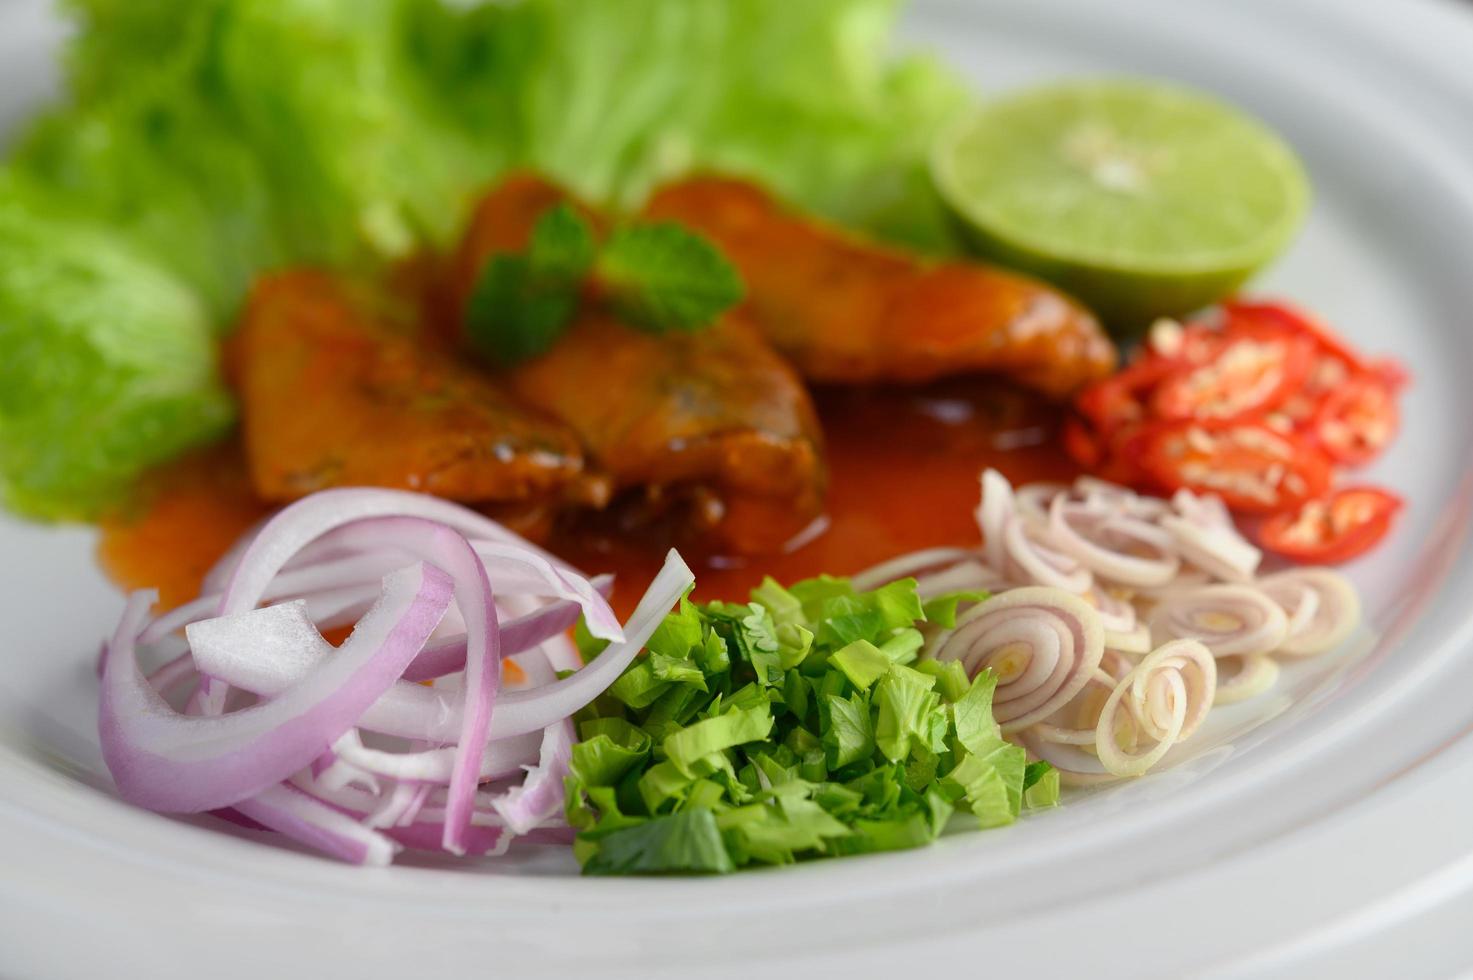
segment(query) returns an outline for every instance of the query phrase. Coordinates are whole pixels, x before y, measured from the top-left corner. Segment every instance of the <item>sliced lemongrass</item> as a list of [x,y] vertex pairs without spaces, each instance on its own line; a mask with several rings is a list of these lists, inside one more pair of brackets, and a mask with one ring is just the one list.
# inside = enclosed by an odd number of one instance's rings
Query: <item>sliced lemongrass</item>
[[[1154,767],[1174,745],[1190,736],[1198,728],[1213,704],[1217,681],[1216,662],[1208,648],[1198,640],[1184,639],[1169,642],[1147,656],[1115,687],[1102,709],[1097,725],[1095,746],[1097,758],[1106,770],[1119,777],[1139,776]],[[1120,746],[1120,712],[1127,711],[1137,735],[1151,739],[1155,744],[1143,752],[1128,751]]]
[[1280,674],[1279,664],[1272,657],[1262,654],[1254,654],[1223,658],[1223,666],[1232,669],[1220,673],[1214,704],[1229,704],[1249,699],[1265,692],[1274,685]]
[[1342,575],[1328,568],[1306,567],[1292,569],[1265,577],[1258,584],[1270,598],[1281,605],[1290,616],[1288,635],[1275,652],[1289,656],[1310,656],[1322,653],[1343,643],[1362,620],[1360,599],[1353,585]]

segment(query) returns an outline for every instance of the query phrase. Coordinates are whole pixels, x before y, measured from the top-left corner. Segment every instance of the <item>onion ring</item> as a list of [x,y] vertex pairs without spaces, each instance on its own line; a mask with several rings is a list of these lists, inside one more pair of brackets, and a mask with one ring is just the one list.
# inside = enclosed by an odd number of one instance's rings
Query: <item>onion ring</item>
[[936,660],[960,660],[970,677],[991,668],[999,677],[993,712],[1004,734],[1018,731],[1047,718],[1065,705],[1090,681],[1104,654],[1103,631],[1095,611],[1082,600],[1061,591],[1040,587],[1026,587],[999,594],[967,610],[935,652]]
[[1263,592],[1251,586],[1219,584],[1176,593],[1161,600],[1153,610],[1150,621],[1153,638],[1158,644],[1180,639],[1197,639],[1202,641],[1215,656],[1224,656],[1269,653],[1278,648],[1287,636],[1288,621],[1283,609]]

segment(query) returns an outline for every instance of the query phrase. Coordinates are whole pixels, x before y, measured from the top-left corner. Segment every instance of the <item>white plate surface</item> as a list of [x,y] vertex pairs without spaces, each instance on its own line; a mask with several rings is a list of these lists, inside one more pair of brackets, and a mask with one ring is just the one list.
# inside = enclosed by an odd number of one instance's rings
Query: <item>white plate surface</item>
[[[1473,565],[1465,541],[1473,500],[1473,138],[1472,12],[1429,0],[1387,4],[1050,0],[921,3],[906,24],[910,37],[941,49],[989,92],[1061,75],[1122,72],[1174,77],[1218,92],[1263,116],[1288,136],[1308,162],[1318,195],[1306,234],[1258,287],[1316,308],[1366,349],[1398,353],[1414,371],[1401,440],[1367,477],[1402,490],[1412,504],[1393,541],[1351,569],[1366,598],[1371,630],[1342,653],[1292,669],[1275,692],[1220,713],[1180,766],[990,833],[953,835],[931,849],[710,880],[580,880],[555,855],[452,872],[431,865],[364,871],[139,811],[112,800],[96,746],[91,661],[121,602],[91,564],[91,532],[0,523],[0,830],[0,975],[91,975],[113,963],[163,975],[251,975],[271,966],[363,976],[457,966],[592,971],[605,975],[710,975],[822,965],[864,976],[907,958],[1056,972],[1084,964],[1106,974],[1173,975],[1189,967],[1267,970],[1340,948],[1372,898],[1446,872],[1446,847],[1473,845],[1467,834],[1424,819],[1418,848],[1393,861],[1357,827],[1396,813],[1387,794],[1436,794],[1424,768],[1399,784],[1393,781],[1460,737],[1473,720],[1465,692],[1473,689]],[[28,3],[0,3],[0,120],[46,86],[55,28]],[[1324,847],[1334,841],[1365,847],[1356,873]],[[1253,914],[1253,875],[1282,870]],[[1338,882],[1305,899],[1305,874]],[[1171,926],[1142,942],[1143,918]],[[1473,753],[1460,748],[1449,755],[1473,773]]]

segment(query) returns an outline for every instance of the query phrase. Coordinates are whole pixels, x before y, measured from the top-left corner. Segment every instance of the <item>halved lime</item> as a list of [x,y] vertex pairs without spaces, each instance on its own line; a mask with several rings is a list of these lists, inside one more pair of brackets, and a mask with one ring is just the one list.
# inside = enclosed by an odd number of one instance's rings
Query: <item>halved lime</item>
[[945,135],[933,152],[932,173],[940,193],[960,219],[968,239],[985,255],[1053,282],[1092,306],[1117,333],[1137,330],[1158,316],[1185,314],[1229,294],[1288,245],[1302,221],[1310,194],[1303,168],[1287,144],[1257,120],[1213,98],[1176,85],[1152,81],[1111,79],[1070,82],[1037,88],[987,104]]

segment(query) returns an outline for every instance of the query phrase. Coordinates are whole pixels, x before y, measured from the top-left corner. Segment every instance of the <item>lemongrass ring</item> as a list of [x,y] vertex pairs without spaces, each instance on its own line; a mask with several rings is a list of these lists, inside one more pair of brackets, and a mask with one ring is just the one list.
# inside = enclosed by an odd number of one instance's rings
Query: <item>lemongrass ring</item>
[[1109,630],[1105,631],[1105,644],[1108,650],[1131,655],[1141,655],[1151,652],[1151,629],[1142,622],[1132,629],[1124,632]]
[[1211,575],[1201,569],[1193,567],[1183,567],[1171,582],[1159,587],[1139,587],[1134,590],[1134,598],[1138,606],[1149,607],[1170,596],[1217,583]]
[[948,568],[918,577],[916,589],[919,597],[925,599],[960,591],[974,591],[997,592],[1010,588],[1011,584],[1000,573],[978,560],[972,560],[955,564]]
[[[1173,746],[1191,735],[1200,725],[1213,704],[1217,683],[1216,661],[1207,646],[1194,639],[1180,639],[1165,644],[1147,656],[1115,687],[1101,712],[1096,731],[1095,750],[1102,766],[1116,777],[1140,776],[1157,764]],[[1154,740],[1154,745],[1143,753],[1127,752],[1120,747],[1117,731],[1123,706],[1140,733]]]
[[1171,594],[1162,599],[1152,612],[1150,623],[1153,640],[1158,643],[1188,638],[1201,640],[1215,656],[1224,656],[1268,653],[1280,647],[1287,635],[1288,621],[1283,609],[1259,588],[1243,585],[1219,584]]
[[880,563],[852,576],[851,585],[858,591],[870,591],[895,581],[909,577],[922,578],[930,574],[944,570],[963,562],[975,561],[978,557],[977,551],[956,547],[935,547],[911,552]]
[[1057,589],[1026,587],[1001,593],[967,610],[959,619],[957,627],[939,644],[934,656],[941,661],[960,660],[970,677],[987,668],[999,675],[993,713],[1005,735],[1045,719],[1064,706],[1090,681],[1104,654],[1104,632],[1093,609],[1077,597]]
[[1354,586],[1342,575],[1327,568],[1307,567],[1287,570],[1264,578],[1257,585],[1290,614],[1291,628],[1276,652],[1288,656],[1312,656],[1336,647],[1346,640],[1361,620],[1361,603]]
[[1097,586],[1084,596],[1085,600],[1095,607],[1100,616],[1102,625],[1107,631],[1118,632],[1129,632],[1138,626],[1138,615],[1134,604],[1111,589]]
[[1222,678],[1218,683],[1214,703],[1220,705],[1243,701],[1265,692],[1275,684],[1280,674],[1279,664],[1273,658],[1263,654],[1223,658],[1236,664],[1236,669]]

